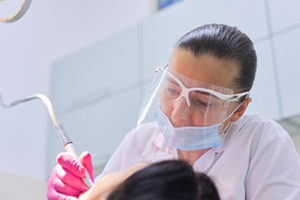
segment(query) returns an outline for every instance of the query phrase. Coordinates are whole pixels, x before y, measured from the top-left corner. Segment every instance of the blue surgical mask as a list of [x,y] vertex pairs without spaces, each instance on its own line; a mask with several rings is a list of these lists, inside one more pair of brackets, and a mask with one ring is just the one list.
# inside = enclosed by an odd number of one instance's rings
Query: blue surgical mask
[[199,150],[214,147],[220,146],[221,142],[220,134],[218,132],[219,127],[223,122],[210,126],[202,127],[185,127],[175,128],[172,124],[167,116],[159,109],[156,116],[156,121],[158,125],[160,130],[163,133],[166,143],[172,147],[186,151]]

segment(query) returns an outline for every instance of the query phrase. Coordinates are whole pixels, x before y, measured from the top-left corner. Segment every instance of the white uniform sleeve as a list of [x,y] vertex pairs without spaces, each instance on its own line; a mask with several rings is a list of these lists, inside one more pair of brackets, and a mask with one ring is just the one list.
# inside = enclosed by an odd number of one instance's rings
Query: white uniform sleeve
[[[245,185],[246,189],[246,200],[300,200],[300,160],[293,143],[287,133],[283,134],[279,134],[267,135],[261,137],[260,140],[251,156],[249,163],[248,173],[246,179]],[[277,131],[285,131],[279,127],[275,127]]]

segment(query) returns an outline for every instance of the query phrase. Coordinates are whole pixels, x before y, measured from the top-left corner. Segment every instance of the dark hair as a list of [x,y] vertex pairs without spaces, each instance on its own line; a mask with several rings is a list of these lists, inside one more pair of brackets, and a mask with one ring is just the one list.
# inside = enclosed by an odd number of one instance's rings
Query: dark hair
[[212,180],[206,175],[202,173],[195,173],[190,165],[184,161],[174,160],[164,161],[156,163],[136,172],[128,178],[122,183],[108,196],[107,200],[220,200],[218,192]]
[[245,91],[249,91],[252,87],[255,76],[256,71],[257,59],[255,50],[252,42],[247,35],[239,31],[236,27],[232,27],[227,25],[219,24],[209,24],[195,28],[186,34],[179,39],[176,45],[177,49],[184,49],[192,52],[196,57],[204,53],[207,53],[218,58],[234,59],[240,64],[240,68],[238,77],[234,80],[234,84],[237,89],[242,92]]

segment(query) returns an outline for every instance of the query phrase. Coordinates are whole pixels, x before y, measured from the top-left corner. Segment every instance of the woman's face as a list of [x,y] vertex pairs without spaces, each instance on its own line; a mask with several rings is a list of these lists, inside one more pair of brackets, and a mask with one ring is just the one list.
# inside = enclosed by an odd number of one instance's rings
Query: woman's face
[[[228,59],[220,59],[207,54],[196,56],[191,52],[189,51],[179,49],[175,49],[172,54],[168,64],[169,70],[189,78],[202,82],[210,84],[224,88],[229,88],[233,89],[234,93],[236,92],[233,84],[233,80],[237,77],[239,68],[238,63],[232,60]],[[191,126],[203,126],[208,125],[206,121],[213,120],[205,118],[206,122],[199,116],[204,116],[203,114],[199,114],[199,110],[194,109],[190,106],[187,105],[185,98],[181,98],[176,101],[170,102],[165,101],[161,99],[161,107],[164,113],[168,116],[174,127]],[[192,82],[181,80],[184,85],[188,88],[195,87]],[[230,103],[228,110],[228,114],[235,108],[236,104]],[[213,106],[209,110],[214,113],[219,111],[213,111]],[[221,109],[219,112],[223,112]]]

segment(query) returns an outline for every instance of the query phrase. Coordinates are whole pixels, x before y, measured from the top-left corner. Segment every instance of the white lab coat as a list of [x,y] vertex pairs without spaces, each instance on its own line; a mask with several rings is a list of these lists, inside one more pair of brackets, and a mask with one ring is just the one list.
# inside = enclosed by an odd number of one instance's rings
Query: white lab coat
[[[221,146],[210,149],[194,163],[193,168],[197,171],[206,173],[213,179],[223,200],[300,200],[300,160],[293,143],[288,134],[280,125],[273,121],[257,115],[245,115],[236,122],[233,123]],[[157,128],[154,123],[149,123],[144,125],[138,133],[135,129],[128,133],[110,159],[102,173],[99,177],[111,172],[123,170],[136,163],[141,162],[146,160],[152,162],[169,159],[174,159],[178,158],[176,150],[166,152],[160,150],[164,142],[158,143],[156,139],[159,133]]]

